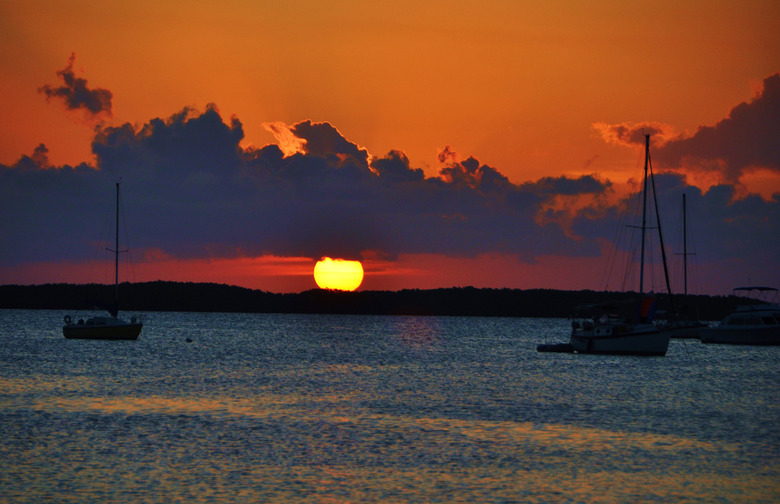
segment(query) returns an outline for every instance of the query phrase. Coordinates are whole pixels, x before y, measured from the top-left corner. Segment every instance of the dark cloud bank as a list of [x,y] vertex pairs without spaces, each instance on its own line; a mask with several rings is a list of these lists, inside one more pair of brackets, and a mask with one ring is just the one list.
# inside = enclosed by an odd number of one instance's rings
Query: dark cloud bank
[[12,238],[16,246],[3,248],[2,261],[56,260],[82,253],[80,244],[94,240],[96,213],[110,209],[114,181],[121,176],[136,248],[154,248],[182,258],[218,255],[271,254],[316,257],[324,255],[355,258],[367,253],[391,258],[400,253],[436,253],[470,255],[495,251],[518,253],[527,257],[577,248],[579,254],[597,251],[587,243],[573,243],[557,225],[538,226],[534,219],[544,201],[561,191],[601,193],[609,187],[589,176],[577,180],[551,179],[516,186],[494,169],[469,158],[462,162],[449,161],[442,166],[441,177],[426,178],[421,169],[412,168],[403,152],[395,151],[374,159],[327,123],[300,122],[289,130],[303,142],[304,151],[285,157],[277,144],[258,149],[243,149],[238,145],[243,137],[242,124],[235,118],[227,124],[213,106],[201,113],[187,109],[165,120],[155,119],[137,129],[130,124],[100,129],[92,142],[98,166],[48,167],[45,145],[1,172],[3,213],[16,218],[3,222],[3,234]]
[[[582,256],[600,254],[599,241],[613,239],[619,212],[605,204],[613,186],[593,176],[546,178],[515,185],[497,170],[471,157],[461,161],[449,147],[442,152],[439,176],[426,178],[421,169],[411,167],[404,153],[395,150],[376,158],[342,136],[331,124],[303,121],[288,128],[300,151],[286,157],[278,145],[242,149],[243,127],[236,117],[226,122],[213,105],[202,112],[186,109],[166,119],[153,119],[139,128],[130,124],[98,128],[92,146],[98,165],[49,167],[44,144],[12,166],[0,166],[1,260],[5,266],[27,262],[93,258],[95,234],[113,207],[113,183],[121,176],[133,250],[154,250],[178,257],[206,257],[269,254],[288,256],[361,258],[369,255],[390,258],[402,253],[431,253],[466,256],[489,252],[514,253],[528,262],[543,254]],[[687,185],[681,175],[667,174],[657,177],[662,208],[678,210],[682,193],[686,191],[700,238],[699,249],[706,248],[711,259],[752,255],[758,247],[776,261],[780,250],[780,194],[768,202],[755,195],[733,202],[734,189],[731,185],[715,186],[705,194]],[[720,135],[749,127],[762,116],[755,106],[769,95],[776,101],[778,75],[768,79],[765,97],[736,107],[729,118],[689,139],[667,142],[661,155],[666,163],[692,156],[728,157],[729,166],[757,164],[777,170],[777,156],[748,146],[753,159],[741,158],[737,148],[708,151],[702,145],[721,142]],[[576,211],[560,203],[587,197],[589,204]],[[74,96],[80,85],[69,79],[71,63],[62,76],[74,91],[73,104],[83,102]],[[777,114],[769,120],[777,140]]]

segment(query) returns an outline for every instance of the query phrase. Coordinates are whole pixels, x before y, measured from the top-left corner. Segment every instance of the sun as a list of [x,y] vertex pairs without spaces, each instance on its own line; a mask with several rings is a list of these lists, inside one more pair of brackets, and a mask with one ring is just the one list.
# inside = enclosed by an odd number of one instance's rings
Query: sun
[[348,291],[353,291],[359,287],[363,279],[364,273],[362,265],[359,261],[336,259],[332,259],[329,257],[324,257],[316,263],[313,274],[316,283],[320,288],[325,289]]

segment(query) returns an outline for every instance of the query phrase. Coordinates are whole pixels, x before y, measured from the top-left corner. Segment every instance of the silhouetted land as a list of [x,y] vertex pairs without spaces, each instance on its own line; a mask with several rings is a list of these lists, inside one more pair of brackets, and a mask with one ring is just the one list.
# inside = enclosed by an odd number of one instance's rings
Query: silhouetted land
[[[120,284],[121,311],[176,311],[270,313],[325,313],[348,314],[427,315],[537,317],[569,317],[576,307],[589,304],[614,303],[636,299],[637,293],[580,290],[582,291],[495,289],[466,287],[423,290],[338,292],[317,289],[293,294],[281,294],[213,283],[156,282]],[[0,285],[0,309],[42,309],[89,310],[95,308],[95,301],[109,302],[113,297],[113,286],[93,284],[82,285],[62,284],[47,284],[30,286]],[[693,317],[702,320],[719,320],[739,304],[745,304],[745,299],[732,296],[698,296],[687,296],[687,312]],[[669,296],[657,295],[657,309],[661,311],[670,309]],[[677,295],[674,299],[678,310],[683,300]]]

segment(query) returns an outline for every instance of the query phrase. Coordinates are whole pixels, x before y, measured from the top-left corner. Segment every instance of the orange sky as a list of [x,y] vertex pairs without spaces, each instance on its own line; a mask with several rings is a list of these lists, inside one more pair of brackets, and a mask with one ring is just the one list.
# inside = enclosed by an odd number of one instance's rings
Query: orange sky
[[166,117],[186,105],[200,107],[215,102],[224,116],[237,115],[244,124],[246,143],[261,146],[274,140],[262,125],[267,122],[330,121],[345,135],[379,156],[394,148],[405,151],[415,167],[431,167],[439,150],[446,145],[498,168],[516,183],[546,175],[584,171],[612,172],[635,155],[607,146],[590,131],[592,122],[659,121],[687,131],[723,118],[733,105],[750,98],[763,78],[778,70],[780,5],[770,1],[720,2],[636,2],[398,1],[391,4],[358,1],[222,2],[217,8],[212,1],[164,2],[109,2],[96,9],[92,1],[33,1],[0,1],[3,127],[0,139],[0,162],[11,163],[43,141],[54,164],[90,161],[90,128],[36,92],[75,51],[77,68],[94,84],[114,93],[114,123],[142,123],[153,117]]
[[[659,122],[685,134],[724,119],[735,105],[755,97],[766,77],[780,70],[780,2],[751,0],[741,2],[513,1],[310,1],[260,2],[250,0],[105,2],[96,9],[94,1],[0,1],[0,108],[0,164],[10,165],[44,142],[52,165],[94,163],[91,145],[96,121],[40,94],[43,84],[56,84],[56,74],[75,52],[75,74],[113,93],[113,113],[102,125],[143,124],[156,117],[166,118],[188,105],[200,110],[214,102],[225,120],[240,118],[245,135],[242,145],[260,147],[277,141],[265,125],[276,122],[291,124],[308,119],[332,123],[344,137],[379,157],[396,148],[406,153],[412,165],[431,177],[438,175],[437,155],[447,144],[464,159],[472,155],[518,184],[548,176],[596,174],[619,183],[636,174],[637,150],[604,142],[594,129],[594,123]],[[780,189],[778,172],[762,171],[741,181],[767,198]],[[277,291],[274,281],[251,286]],[[363,289],[372,285],[369,267]],[[414,286],[400,279],[392,285]]]

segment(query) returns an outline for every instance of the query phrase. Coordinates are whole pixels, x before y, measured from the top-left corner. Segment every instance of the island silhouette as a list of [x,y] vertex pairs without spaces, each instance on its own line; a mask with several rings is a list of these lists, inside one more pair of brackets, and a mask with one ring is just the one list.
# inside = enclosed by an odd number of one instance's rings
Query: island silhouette
[[[527,289],[456,287],[429,289],[407,289],[396,291],[355,291],[351,292],[316,289],[295,293],[274,293],[224,284],[156,281],[120,284],[123,311],[223,312],[407,315],[531,317],[570,317],[578,306],[592,304],[619,303],[638,299],[638,294],[633,292],[599,291],[588,290],[568,291],[548,289]],[[41,285],[0,285],[0,309],[42,309],[87,310],[98,309],[103,301],[112,299],[114,286],[99,284],[45,284]],[[682,296],[674,296],[674,307],[682,306],[687,316],[701,320],[719,320],[740,304],[746,304],[744,298],[732,296],[687,295],[683,301]],[[657,294],[657,309],[660,316],[672,307],[668,294]]]

